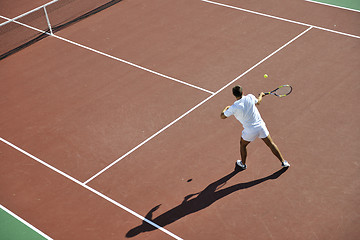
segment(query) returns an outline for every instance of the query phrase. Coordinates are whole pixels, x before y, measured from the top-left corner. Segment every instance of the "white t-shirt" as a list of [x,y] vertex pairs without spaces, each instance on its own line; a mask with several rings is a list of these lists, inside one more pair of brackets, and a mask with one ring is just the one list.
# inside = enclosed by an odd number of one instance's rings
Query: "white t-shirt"
[[249,128],[255,128],[259,126],[264,126],[265,124],[256,106],[255,105],[258,101],[254,95],[250,94],[244,96],[239,100],[235,101],[233,105],[227,110],[223,113],[227,117],[234,115],[237,120],[243,125],[244,129]]

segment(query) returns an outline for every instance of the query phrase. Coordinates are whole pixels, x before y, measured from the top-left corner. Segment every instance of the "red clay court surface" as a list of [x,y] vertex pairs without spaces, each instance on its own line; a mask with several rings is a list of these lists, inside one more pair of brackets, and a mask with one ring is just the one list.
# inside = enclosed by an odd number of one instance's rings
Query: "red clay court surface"
[[[196,0],[125,0],[99,13],[83,20],[0,61],[1,86],[0,91],[1,116],[0,121],[0,203],[53,239],[189,239],[193,240],[244,239],[262,240],[269,239],[360,239],[360,209],[359,112],[360,13],[297,0],[245,1],[222,0],[215,2]],[[234,102],[230,89],[237,84],[242,85],[245,92],[257,94],[283,84],[291,84],[295,91],[286,98],[266,97],[259,108],[274,140],[291,166],[287,171],[281,171],[280,164],[260,139],[248,146],[248,170],[233,173],[235,161],[239,158],[240,125],[234,118],[220,120],[220,111]],[[14,17],[19,13],[14,13],[0,12],[1,16]],[[29,7],[24,12],[45,3],[41,1]],[[143,221],[144,216],[152,225]],[[262,78],[266,72],[270,78]]]

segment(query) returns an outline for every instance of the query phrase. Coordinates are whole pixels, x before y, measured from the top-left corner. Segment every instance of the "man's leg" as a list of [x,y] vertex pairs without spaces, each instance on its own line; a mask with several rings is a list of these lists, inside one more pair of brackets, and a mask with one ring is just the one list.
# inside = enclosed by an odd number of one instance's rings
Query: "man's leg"
[[242,138],[241,137],[240,144],[240,153],[242,162],[245,166],[246,163],[247,153],[247,147],[246,149],[247,145],[251,142],[245,140]]
[[270,135],[270,133],[266,138],[262,138],[262,139],[269,148],[270,148],[272,152],[281,162],[282,164],[284,161],[284,159],[279,149],[275,143],[273,141]]

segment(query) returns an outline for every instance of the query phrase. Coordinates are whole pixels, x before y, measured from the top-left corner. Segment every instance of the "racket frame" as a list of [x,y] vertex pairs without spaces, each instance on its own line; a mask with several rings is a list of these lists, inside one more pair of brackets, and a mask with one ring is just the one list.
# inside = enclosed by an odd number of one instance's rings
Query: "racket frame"
[[[270,95],[269,94],[282,98],[280,97],[284,97],[288,95],[292,92],[292,88],[291,86],[286,84],[287,85],[282,85],[275,89],[270,92],[263,93],[266,95]],[[276,91],[282,88],[283,87],[289,87],[290,89],[290,91],[286,94],[280,95],[276,94]]]

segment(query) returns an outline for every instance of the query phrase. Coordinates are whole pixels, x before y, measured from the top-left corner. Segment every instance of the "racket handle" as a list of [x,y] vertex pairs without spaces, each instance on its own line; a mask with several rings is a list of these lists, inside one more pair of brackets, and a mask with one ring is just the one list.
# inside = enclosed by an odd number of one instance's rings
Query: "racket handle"
[[271,94],[269,93],[271,92],[267,92],[263,94],[268,95]]

